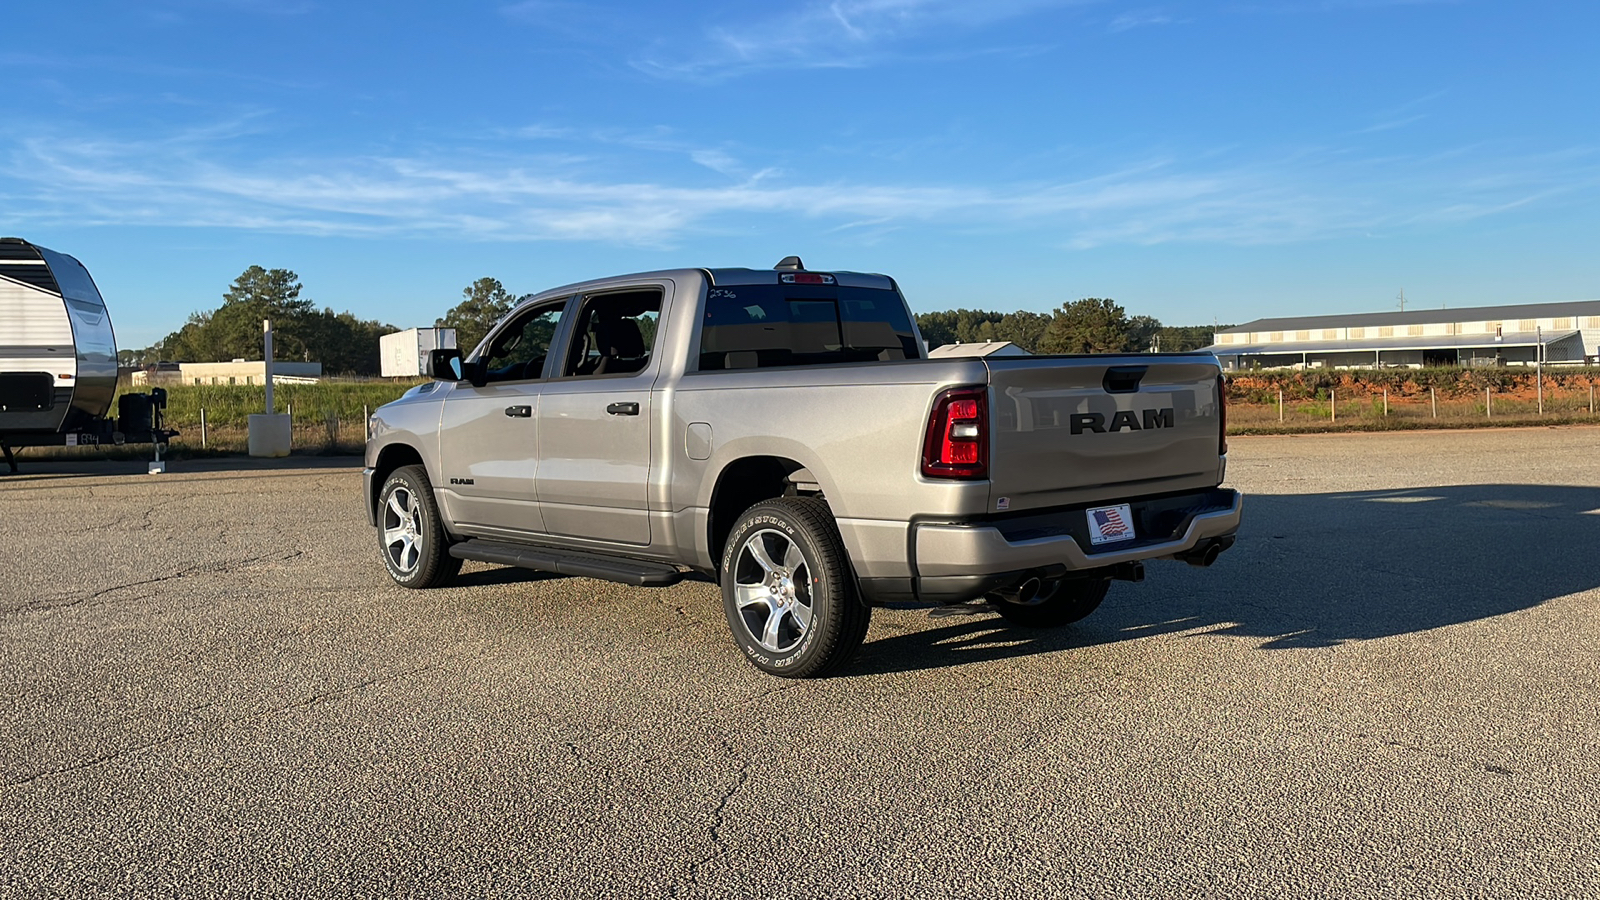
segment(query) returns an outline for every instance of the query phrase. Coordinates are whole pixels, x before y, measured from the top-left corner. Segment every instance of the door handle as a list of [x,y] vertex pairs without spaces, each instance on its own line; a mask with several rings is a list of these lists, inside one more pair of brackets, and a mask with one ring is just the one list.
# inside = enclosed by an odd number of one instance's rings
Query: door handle
[[530,405],[519,405],[515,406],[510,406],[505,408],[504,413],[507,417],[531,417],[532,410]]
[[608,405],[606,411],[612,415],[624,415],[633,416],[639,414],[639,404],[636,402],[616,402]]

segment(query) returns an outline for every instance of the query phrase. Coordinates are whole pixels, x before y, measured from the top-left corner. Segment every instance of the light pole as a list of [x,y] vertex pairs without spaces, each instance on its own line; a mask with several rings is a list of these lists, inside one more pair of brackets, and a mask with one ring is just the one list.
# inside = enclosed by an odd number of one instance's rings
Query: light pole
[[1536,326],[1536,375],[1539,411],[1540,415],[1544,413],[1542,382],[1542,362],[1544,354],[1542,338],[1542,326]]

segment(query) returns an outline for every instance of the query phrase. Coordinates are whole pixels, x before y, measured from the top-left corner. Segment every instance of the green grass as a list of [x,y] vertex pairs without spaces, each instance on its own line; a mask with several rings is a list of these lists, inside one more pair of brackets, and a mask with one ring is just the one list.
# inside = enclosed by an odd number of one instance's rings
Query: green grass
[[[395,399],[424,378],[399,381],[326,381],[315,384],[276,384],[274,390],[275,412],[291,414],[294,453],[361,453],[366,437],[364,415]],[[166,426],[181,432],[170,444],[169,454],[174,458],[223,455],[248,451],[248,415],[265,412],[265,387],[260,385],[175,385],[167,388]],[[19,458],[143,458],[152,455],[148,445],[123,447],[58,447],[24,448],[18,451]],[[146,393],[149,388],[123,386],[118,393]],[[205,411],[206,429],[202,439],[201,410]]]
[[[406,390],[426,379],[414,379],[401,382],[343,382],[331,381],[314,384],[277,384],[274,389],[275,411],[279,413],[291,412],[295,425],[321,424],[331,415],[360,422],[364,410],[370,410],[396,399]],[[168,388],[167,421],[178,428],[190,425],[198,427],[201,409],[205,410],[208,423],[222,427],[247,425],[249,415],[265,412],[265,387],[258,385],[182,385]]]

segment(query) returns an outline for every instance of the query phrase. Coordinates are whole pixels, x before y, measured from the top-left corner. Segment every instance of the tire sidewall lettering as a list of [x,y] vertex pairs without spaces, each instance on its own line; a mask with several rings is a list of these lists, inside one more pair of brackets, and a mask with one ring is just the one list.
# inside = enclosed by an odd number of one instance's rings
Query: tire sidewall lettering
[[734,565],[750,536],[762,530],[778,531],[793,541],[805,559],[808,572],[812,573],[809,586],[813,596],[813,622],[797,647],[783,654],[770,654],[753,641],[742,624],[735,626],[735,637],[746,656],[764,668],[784,669],[801,664],[821,634],[827,630],[829,613],[826,603],[817,602],[818,595],[825,596],[831,586],[816,570],[817,551],[808,533],[786,518],[769,512],[761,512],[756,515],[741,519],[725,546],[721,569],[725,606],[730,614],[730,626],[738,616],[732,604],[730,590],[727,586]]
[[[419,514],[424,534],[431,533],[432,519],[427,505],[422,496],[422,488],[412,483],[410,479],[401,475],[395,475],[386,481],[380,493],[380,523],[379,534],[380,552],[386,568],[394,581],[402,586],[406,586],[417,580],[425,569],[421,558],[413,571],[405,572],[397,568],[391,559],[387,547],[383,545],[381,515],[396,489],[404,489],[412,493],[419,508]],[[427,554],[428,547],[425,543],[420,551],[423,556]]]

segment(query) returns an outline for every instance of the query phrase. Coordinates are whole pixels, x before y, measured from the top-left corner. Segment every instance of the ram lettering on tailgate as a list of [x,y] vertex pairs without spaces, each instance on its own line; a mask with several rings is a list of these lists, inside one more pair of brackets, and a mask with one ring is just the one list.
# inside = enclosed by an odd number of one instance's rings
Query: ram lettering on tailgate
[[1105,416],[1100,413],[1090,413],[1072,414],[1070,421],[1070,434],[1077,435],[1087,432],[1098,433],[1116,432],[1123,430],[1140,430],[1175,427],[1175,412],[1173,407],[1159,409],[1147,409],[1142,411],[1142,415],[1138,415],[1133,411],[1119,411],[1113,415],[1108,426]]

